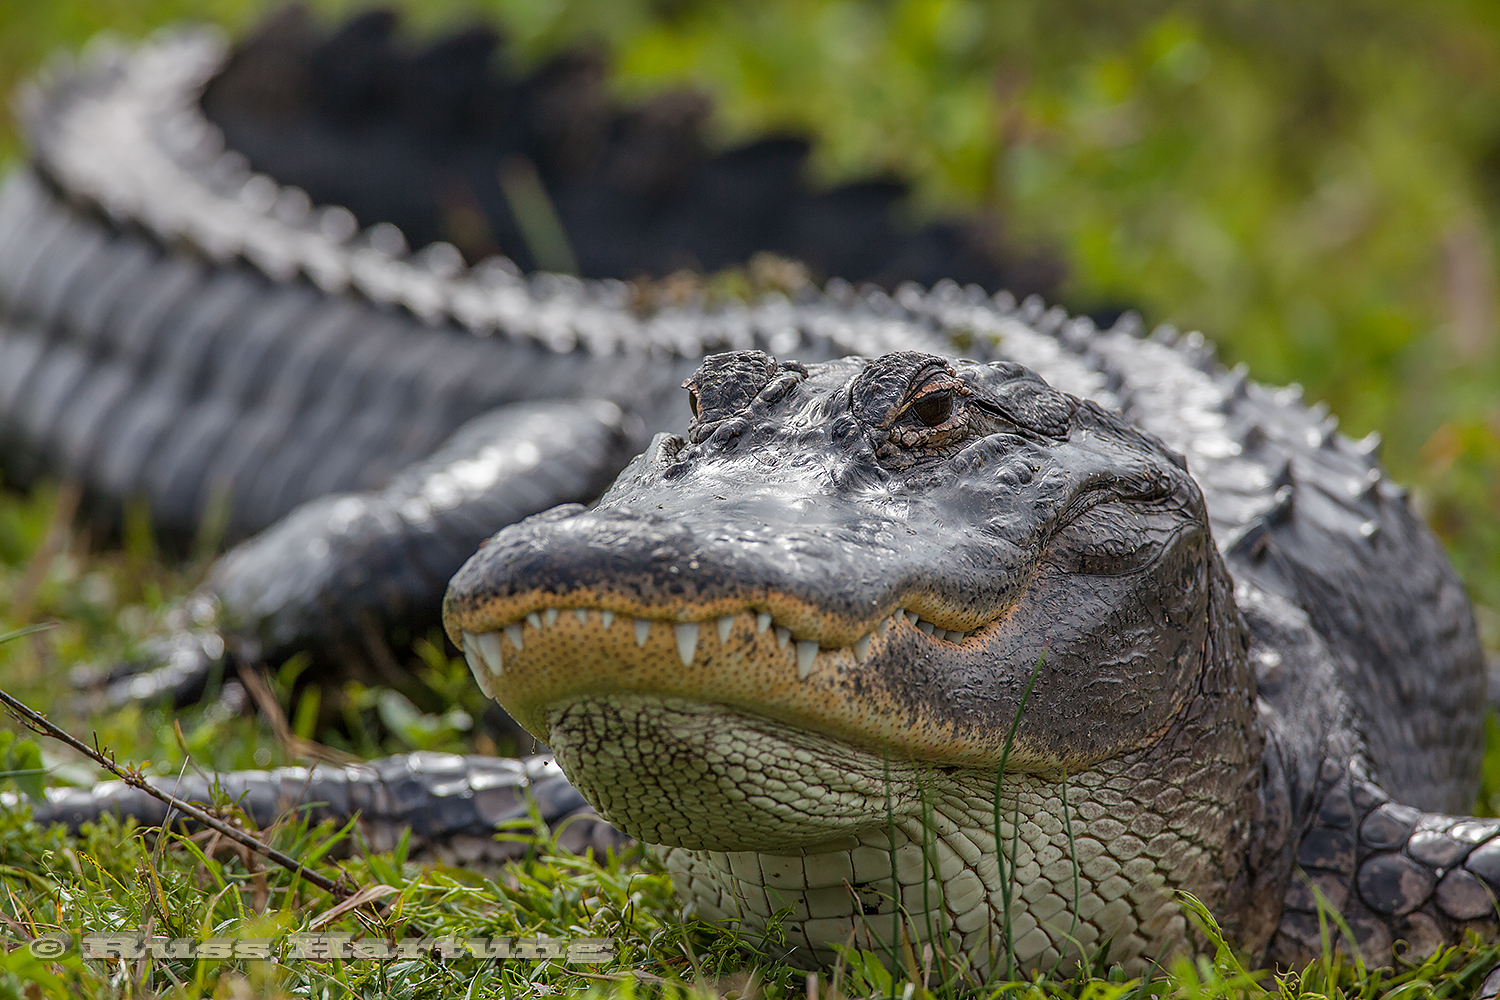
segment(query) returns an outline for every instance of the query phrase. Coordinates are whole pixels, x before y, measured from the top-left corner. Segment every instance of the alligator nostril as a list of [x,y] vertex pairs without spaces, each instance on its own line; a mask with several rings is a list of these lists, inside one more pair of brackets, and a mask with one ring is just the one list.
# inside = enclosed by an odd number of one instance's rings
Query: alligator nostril
[[675,434],[661,433],[654,438],[648,447],[648,452],[658,465],[670,465],[675,461],[678,455],[688,443],[684,438]]
[[836,442],[841,442],[848,438],[855,433],[858,427],[858,421],[850,415],[845,414],[834,421],[830,431],[832,439]]
[[736,416],[726,419],[717,425],[707,439],[711,446],[720,448],[725,447],[744,434],[750,428],[750,423],[745,418]]

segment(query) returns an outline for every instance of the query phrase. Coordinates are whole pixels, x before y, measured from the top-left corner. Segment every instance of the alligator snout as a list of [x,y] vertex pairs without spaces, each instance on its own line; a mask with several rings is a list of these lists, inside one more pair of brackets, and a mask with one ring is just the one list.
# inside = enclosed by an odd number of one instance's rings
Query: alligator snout
[[[851,513],[847,520],[805,524],[786,523],[795,504],[762,497],[757,502],[731,501],[710,492],[686,497],[671,511],[652,515],[628,510],[561,510],[518,524],[494,536],[451,581],[444,613],[466,626],[519,619],[548,607],[590,607],[625,617],[677,623],[703,622],[743,612],[766,614],[801,638],[831,647],[854,644],[907,598],[916,598],[923,578],[933,575],[915,559],[904,525]],[[969,632],[999,611],[976,601],[948,613],[935,599],[917,610],[955,631]],[[749,509],[761,505],[775,507],[774,515]]]

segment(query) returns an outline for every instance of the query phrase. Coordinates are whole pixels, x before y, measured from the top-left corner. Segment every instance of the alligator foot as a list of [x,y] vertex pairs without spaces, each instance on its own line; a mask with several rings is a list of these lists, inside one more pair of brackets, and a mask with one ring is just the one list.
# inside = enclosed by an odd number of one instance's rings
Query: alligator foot
[[[1470,931],[1493,938],[1500,926],[1500,820],[1429,813],[1391,801],[1356,761],[1346,767],[1326,763],[1319,782],[1316,817],[1300,843],[1285,897],[1281,921],[1266,958],[1281,967],[1296,967],[1322,952],[1325,942],[1350,953],[1348,938],[1338,926],[1340,918],[1352,935],[1354,948],[1369,966],[1387,965],[1392,955],[1419,962],[1446,945],[1460,943]],[[1494,997],[1500,992],[1499,967],[1487,977],[1479,995]]]

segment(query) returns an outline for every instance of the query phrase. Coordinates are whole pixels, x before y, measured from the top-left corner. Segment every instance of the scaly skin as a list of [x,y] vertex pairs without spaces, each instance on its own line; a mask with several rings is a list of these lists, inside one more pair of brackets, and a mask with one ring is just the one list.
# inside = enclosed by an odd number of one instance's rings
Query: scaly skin
[[[251,536],[220,563],[161,652],[172,670],[113,680],[122,697],[188,693],[218,655],[243,664],[308,648],[342,659],[385,627],[423,624],[450,572],[499,527],[449,595],[450,624],[479,680],[554,744],[564,766],[602,810],[661,849],[701,908],[758,922],[789,901],[798,961],[819,961],[836,931],[890,935],[898,898],[913,937],[961,947],[980,968],[1014,957],[1036,969],[1109,936],[1115,957],[1136,965],[1192,943],[1169,890],[1199,892],[1244,947],[1272,962],[1297,962],[1316,949],[1299,865],[1344,912],[1367,959],[1384,961],[1399,937],[1427,949],[1472,929],[1491,934],[1497,829],[1456,817],[1473,801],[1484,685],[1470,608],[1451,567],[1363,444],[1342,439],[1324,414],[1218,367],[1200,337],[1164,329],[1147,339],[1129,317],[1107,332],[1042,304],[947,281],[886,291],[835,282],[744,302],[722,302],[481,264],[440,243],[409,256],[384,226],[356,240],[350,215],[276,183],[297,165],[258,151],[276,178],[251,176],[205,120],[197,95],[223,64],[215,41],[180,35],[59,72],[24,103],[34,158],[0,197],[0,450],[11,482],[49,469],[78,479],[90,509],[110,521],[128,497],[143,495],[159,528],[189,536],[218,495],[231,499],[230,537]],[[377,840],[415,823],[437,851],[494,815],[476,763],[394,758],[372,772],[237,777],[268,810],[300,779],[315,799],[394,803],[365,817]],[[54,796],[58,820],[147,804],[104,788]],[[210,102],[226,128],[245,95],[226,82]],[[1006,739],[1036,664],[1043,662],[1009,754]],[[249,57],[220,81],[264,82]],[[563,173],[555,190],[586,190],[591,175]],[[581,509],[644,447],[595,510]],[[453,826],[409,814],[438,802]],[[1078,861],[1059,854],[1071,826]],[[686,379],[694,423],[676,391]]]
[[[231,803],[257,828],[265,829],[292,816],[315,824],[329,819],[343,825],[351,815],[360,814],[367,844],[374,850],[392,850],[409,833],[412,847],[451,864],[496,864],[524,854],[530,846],[523,840],[495,840],[496,825],[529,820],[533,806],[544,822],[561,825],[560,846],[578,852],[622,847],[626,839],[599,820],[581,800],[548,755],[516,759],[419,752],[348,766],[289,767],[206,777],[192,774],[149,779],[155,788],[190,801],[212,804]],[[115,780],[89,788],[50,788],[33,815],[41,821],[63,823],[74,829],[108,811],[132,817],[142,826],[159,826],[167,821],[168,805],[140,790]],[[10,807],[17,804],[12,793],[6,793]]]

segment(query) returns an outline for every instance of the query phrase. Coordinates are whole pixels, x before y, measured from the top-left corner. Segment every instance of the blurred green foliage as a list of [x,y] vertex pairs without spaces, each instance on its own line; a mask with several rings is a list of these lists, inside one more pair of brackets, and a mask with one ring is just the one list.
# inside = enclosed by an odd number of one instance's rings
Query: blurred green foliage
[[[717,98],[719,140],[726,144],[772,128],[807,130],[820,137],[816,167],[827,181],[886,170],[917,179],[916,210],[991,211],[1014,240],[1057,247],[1072,267],[1064,299],[1073,308],[1137,307],[1150,319],[1201,330],[1264,381],[1300,381],[1357,435],[1380,429],[1393,472],[1418,486],[1418,501],[1453,552],[1481,605],[1500,610],[1500,385],[1494,240],[1500,185],[1500,9],[1476,0],[1300,0],[1118,4],[1092,0],[770,0],[708,3],[694,0],[405,0],[415,35],[478,17],[504,25],[523,62],[579,40],[603,42],[614,52],[621,94],[637,95],[686,82]],[[101,29],[131,37],[187,16],[245,31],[266,9],[252,0],[0,0],[0,88],[9,89],[53,50],[76,48]],[[332,21],[356,6],[341,0],[313,4]],[[1492,646],[1500,629],[1489,610],[1482,612]],[[19,146],[8,132],[0,149],[15,156]]]

